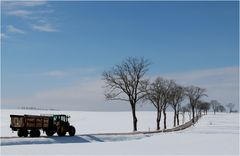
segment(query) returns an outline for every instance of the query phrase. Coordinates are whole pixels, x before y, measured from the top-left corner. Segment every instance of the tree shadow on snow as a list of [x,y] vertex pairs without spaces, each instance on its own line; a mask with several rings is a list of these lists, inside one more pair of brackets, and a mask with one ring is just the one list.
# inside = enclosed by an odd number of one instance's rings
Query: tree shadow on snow
[[88,137],[92,140],[98,142],[104,142],[104,141],[97,137],[92,135],[85,135]]

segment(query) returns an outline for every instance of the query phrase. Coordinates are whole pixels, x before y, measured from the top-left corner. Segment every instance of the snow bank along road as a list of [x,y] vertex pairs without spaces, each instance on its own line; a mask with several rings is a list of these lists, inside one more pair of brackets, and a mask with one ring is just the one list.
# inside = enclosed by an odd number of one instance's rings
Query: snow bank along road
[[[74,154],[78,155],[83,154],[135,154],[192,154],[223,154],[227,155],[232,154],[239,155],[239,114],[219,114],[215,115],[211,114],[203,117],[196,125],[182,131],[166,133],[145,134],[141,133],[133,135],[81,135],[73,137],[57,137],[57,136],[49,138],[25,138],[1,139],[1,154],[10,154],[14,155],[19,154],[25,155],[54,154],[67,155]],[[111,124],[107,127],[111,130]]]

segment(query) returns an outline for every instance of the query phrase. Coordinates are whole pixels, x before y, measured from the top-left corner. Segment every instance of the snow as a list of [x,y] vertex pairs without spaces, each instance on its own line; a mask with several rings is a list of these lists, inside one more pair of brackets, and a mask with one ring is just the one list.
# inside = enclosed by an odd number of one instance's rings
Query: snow
[[[132,135],[92,135],[88,133],[113,132],[131,132],[132,128],[131,112],[83,112],[73,111],[57,112],[53,111],[48,113],[63,113],[71,115],[70,122],[77,128],[77,136],[73,137],[60,137],[26,138],[1,139],[1,154],[6,155],[86,155],[149,155],[153,154],[158,155],[160,154],[187,155],[239,155],[239,114],[218,113],[215,115],[211,114],[204,116],[193,126],[182,131],[165,133],[151,134],[145,134],[141,133]],[[1,136],[16,136],[16,133],[11,133],[9,126],[9,114],[38,114],[47,113],[44,111],[40,111],[6,110],[2,110],[1,115]],[[139,130],[142,131],[155,130],[155,119],[156,112],[138,112],[138,118]],[[172,127],[172,113],[168,111],[168,127]],[[187,113],[185,118],[188,118]]]
[[[76,133],[79,134],[100,133],[111,132],[132,132],[132,117],[131,112],[94,112],[72,111],[61,111],[27,110],[2,110],[1,115],[1,122],[2,120],[1,129],[2,129],[1,136],[17,136],[16,132],[12,133],[11,129],[9,128],[10,122],[10,114],[17,114],[21,115],[26,114],[38,115],[43,114],[66,114],[71,116],[69,120],[70,124],[72,124],[76,129]],[[141,112],[137,112],[138,122],[138,130],[142,131],[156,130],[156,112],[148,111],[143,111]],[[169,112],[167,115],[167,128],[173,128],[173,113]],[[186,112],[186,122],[189,118]],[[161,127],[163,127],[163,122],[161,122]],[[162,117],[163,119],[163,114]]]

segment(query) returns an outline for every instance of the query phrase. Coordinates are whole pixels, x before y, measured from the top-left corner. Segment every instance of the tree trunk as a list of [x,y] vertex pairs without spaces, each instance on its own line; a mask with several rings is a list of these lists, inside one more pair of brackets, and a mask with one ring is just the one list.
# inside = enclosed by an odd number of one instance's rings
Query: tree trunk
[[185,122],[185,113],[181,114],[183,115],[182,124],[186,123]]
[[195,121],[195,110],[193,104],[192,106],[192,123],[196,122]]
[[196,115],[196,120],[198,120],[199,113],[196,109],[195,113],[196,113],[195,117]]
[[176,127],[176,121],[177,115],[176,108],[174,108],[174,127]]
[[190,121],[191,120],[191,116],[192,116],[191,112],[188,112],[189,120]]
[[166,108],[163,109],[164,119],[164,129],[168,128],[166,126]]
[[161,110],[158,109],[157,112],[157,130],[160,130],[160,126],[161,114]]
[[132,106],[132,110],[133,122],[133,131],[137,131],[137,119],[136,115],[135,106],[134,104],[130,105]]
[[179,127],[179,113],[177,113],[177,124]]

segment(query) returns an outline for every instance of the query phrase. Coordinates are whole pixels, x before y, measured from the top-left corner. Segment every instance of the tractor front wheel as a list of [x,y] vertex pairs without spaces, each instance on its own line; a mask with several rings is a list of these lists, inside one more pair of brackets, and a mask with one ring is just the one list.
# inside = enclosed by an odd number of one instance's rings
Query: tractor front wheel
[[68,132],[70,136],[74,136],[76,131],[75,128],[76,127],[70,126],[69,128],[69,132]]

